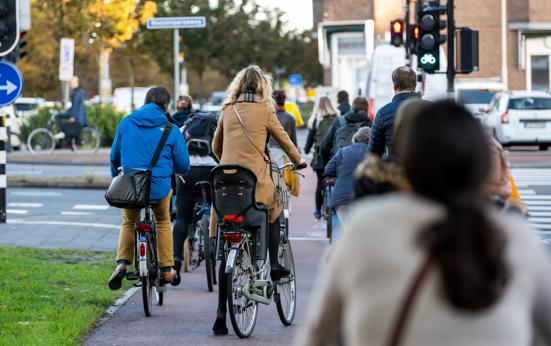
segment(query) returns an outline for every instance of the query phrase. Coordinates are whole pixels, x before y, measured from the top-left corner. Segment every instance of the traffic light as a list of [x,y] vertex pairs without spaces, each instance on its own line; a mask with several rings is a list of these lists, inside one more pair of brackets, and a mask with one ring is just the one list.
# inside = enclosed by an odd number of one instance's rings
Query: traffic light
[[419,34],[418,49],[417,53],[418,57],[418,64],[426,73],[433,73],[440,68],[439,64],[440,54],[439,56],[440,44],[445,42],[446,35],[440,35],[440,30],[445,29],[446,25],[445,22],[440,22],[440,15],[443,11],[443,9],[438,7],[427,7],[419,11],[417,21],[419,28]]
[[0,57],[9,54],[16,46],[19,38],[18,15],[18,7],[17,9],[18,0],[2,0],[0,3]]
[[26,33],[28,32],[24,31],[20,33],[18,42],[15,49],[9,53],[6,57],[7,60],[13,63],[17,63],[17,61],[23,59],[27,54],[27,52],[23,49],[27,46],[27,42],[25,39]]
[[414,24],[412,26],[411,24],[409,35],[410,39],[409,40],[410,48],[413,54],[417,54],[417,47],[419,42],[420,36],[420,29],[418,25]]
[[393,46],[399,47],[403,46],[404,21],[399,19],[398,19],[391,21],[391,41],[390,41]]

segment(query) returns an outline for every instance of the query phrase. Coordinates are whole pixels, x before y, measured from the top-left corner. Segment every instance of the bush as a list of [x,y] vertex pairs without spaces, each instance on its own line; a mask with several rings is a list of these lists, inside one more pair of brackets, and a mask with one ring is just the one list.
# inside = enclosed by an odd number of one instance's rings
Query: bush
[[[124,114],[116,111],[109,105],[105,105],[103,106],[87,106],[87,120],[88,124],[94,126],[100,132],[101,140],[100,146],[104,147],[110,147],[112,143],[118,125]],[[50,109],[58,110],[60,109],[44,107],[40,109],[38,115],[29,117],[25,121],[20,127],[20,132],[21,138],[25,143],[30,132],[37,128],[47,127],[50,116],[51,118]]]

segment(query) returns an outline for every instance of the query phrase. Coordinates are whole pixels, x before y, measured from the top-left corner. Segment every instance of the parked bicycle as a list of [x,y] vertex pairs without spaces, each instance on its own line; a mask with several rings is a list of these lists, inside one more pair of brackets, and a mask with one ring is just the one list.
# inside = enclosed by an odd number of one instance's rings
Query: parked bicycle
[[[255,203],[256,177],[252,171],[239,165],[223,165],[214,169],[211,175],[213,186],[213,205],[219,217],[222,221],[219,225],[217,255],[217,259],[225,259],[226,263],[225,271],[228,285],[228,309],[233,329],[240,338],[251,336],[256,323],[259,303],[269,305],[274,300],[276,304],[279,318],[286,327],[293,322],[296,310],[296,282],[294,262],[291,246],[288,236],[288,223],[283,212],[280,233],[281,237],[278,254],[279,261],[290,271],[290,275],[276,282],[272,282],[268,277],[270,266],[267,254],[268,212],[267,206]],[[284,188],[282,198],[288,200],[288,192],[283,182],[277,188]],[[281,176],[283,169],[294,167],[291,163],[280,167],[275,167]]]
[[135,286],[141,288],[144,313],[146,317],[150,317],[153,303],[153,295],[155,295],[156,302],[159,306],[163,304],[164,294],[166,290],[166,286],[160,284],[161,276],[161,267],[158,259],[157,246],[157,237],[155,221],[149,204],[144,210],[144,216],[143,220],[135,224],[136,239],[136,243],[134,260],[136,271],[127,273],[126,280],[140,280]]
[[184,242],[183,261],[184,272],[188,272],[190,268],[193,270],[197,269],[204,260],[205,267],[208,291],[213,292],[213,287],[216,283],[216,256],[215,258],[216,240],[209,239],[209,229],[211,208],[207,198],[208,189],[210,189],[210,182],[206,181],[198,181],[195,185],[201,188],[201,200],[196,203],[194,210],[194,221],[190,227],[188,236]]
[[[43,152],[52,154],[57,145],[62,145],[62,141],[65,140],[66,145],[76,152],[79,152],[84,150],[91,151],[95,153],[99,150],[100,142],[100,132],[95,128],[90,126],[80,127],[77,122],[75,133],[65,133],[65,135],[56,128],[56,123],[55,119],[59,111],[50,110],[51,117],[46,128],[37,128],[30,133],[27,139],[27,148],[32,155]],[[68,125],[74,123],[67,123]]]
[[335,181],[333,178],[326,178],[323,182],[324,187],[322,192],[323,196],[323,200],[322,215],[326,223],[326,233],[330,243],[332,242],[333,224],[333,217],[334,211],[331,205],[331,201],[332,191]]

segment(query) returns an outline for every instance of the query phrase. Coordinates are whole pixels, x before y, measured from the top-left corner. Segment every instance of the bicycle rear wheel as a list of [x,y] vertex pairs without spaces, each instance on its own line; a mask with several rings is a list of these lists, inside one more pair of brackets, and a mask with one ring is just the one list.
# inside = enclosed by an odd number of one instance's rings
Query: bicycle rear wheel
[[231,323],[236,334],[241,338],[249,337],[252,333],[255,326],[258,313],[258,303],[248,299],[243,293],[250,281],[250,269],[253,265],[250,254],[240,249],[234,259],[234,270],[230,273],[226,275],[228,294],[228,307]]
[[88,127],[83,127],[80,133],[80,139],[77,141],[76,139],[72,139],[71,144],[72,148],[75,152],[84,151],[93,151],[94,153],[98,151],[100,144],[100,134],[98,130],[94,128]]
[[27,148],[32,155],[37,154],[41,152],[45,152],[49,154],[53,153],[55,146],[55,140],[52,132],[45,128],[39,128],[32,131],[29,135],[27,139]]
[[296,284],[294,260],[291,245],[286,236],[285,238],[284,236],[279,247],[279,263],[282,263],[291,273],[288,278],[283,278],[277,284],[277,291],[274,297],[279,317],[283,325],[287,326],[291,325],[294,319],[296,311]]
[[141,277],[142,298],[143,302],[144,313],[146,317],[151,317],[153,294],[153,283],[152,279],[151,266],[153,254],[151,250],[151,241],[149,235],[146,238],[146,260],[148,272],[147,271],[146,275]]
[[207,283],[208,291],[211,292],[213,291],[214,276],[215,276],[214,263],[213,258],[214,260],[212,245],[211,240],[208,235],[209,215],[204,214],[200,221],[201,232],[201,236],[203,239],[203,244],[205,264],[205,270],[207,278]]

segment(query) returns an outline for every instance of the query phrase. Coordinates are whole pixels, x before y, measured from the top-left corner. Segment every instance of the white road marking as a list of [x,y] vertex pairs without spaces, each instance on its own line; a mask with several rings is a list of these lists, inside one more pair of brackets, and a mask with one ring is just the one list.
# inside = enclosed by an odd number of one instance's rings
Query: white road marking
[[106,210],[110,207],[107,205],[92,205],[82,204],[78,204],[73,206],[73,209],[80,210]]
[[30,221],[19,219],[8,219],[6,223],[13,224],[17,224],[40,225],[52,225],[69,226],[88,227],[97,228],[120,229],[120,225],[115,225],[99,223],[90,223],[76,222],[54,221],[45,221],[47,220],[41,221],[37,220]]
[[551,218],[539,217],[529,217],[528,221],[531,223],[546,224],[551,224]]
[[519,189],[518,191],[520,195],[534,195],[537,193],[533,190],[525,190]]
[[528,195],[526,196],[522,196],[522,199],[525,200],[550,200],[551,202],[551,195],[536,195],[530,196],[532,195]]
[[289,240],[294,241],[328,241],[328,239],[324,237],[290,237]]
[[63,211],[59,213],[62,215],[73,216],[88,215],[92,215],[95,213],[89,212],[79,212],[67,211]]
[[28,210],[14,209],[6,209],[6,212],[9,214],[21,214],[21,215],[29,213],[28,212]]
[[543,206],[534,205],[530,206],[530,214],[533,211],[547,211],[551,212],[551,206]]
[[16,192],[10,192],[10,195],[15,196],[35,197],[57,197],[62,195],[62,193],[58,192],[41,192],[35,191],[37,192],[30,192],[18,191]]
[[551,212],[547,212],[539,211],[541,212],[535,211],[532,210],[534,209],[531,209],[532,211],[529,212],[530,217],[548,217],[551,223]]
[[25,203],[11,202],[13,203],[8,203],[8,207],[13,207],[18,208],[16,207],[25,208],[38,208],[43,207],[43,204],[41,203]]
[[522,197],[522,202],[528,206],[530,210],[531,205],[532,206],[539,205],[539,206],[546,205],[551,205],[551,201],[528,201],[523,198]]

